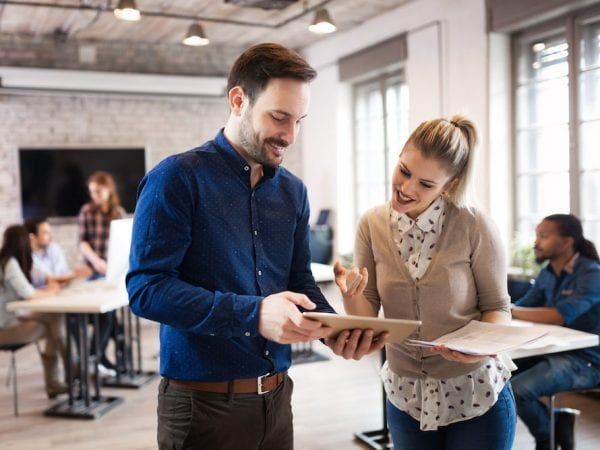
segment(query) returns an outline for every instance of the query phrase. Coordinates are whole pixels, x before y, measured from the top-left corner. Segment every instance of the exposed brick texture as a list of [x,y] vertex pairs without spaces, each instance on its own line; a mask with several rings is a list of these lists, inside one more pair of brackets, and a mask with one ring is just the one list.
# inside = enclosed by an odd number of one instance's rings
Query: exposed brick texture
[[[213,137],[225,123],[228,112],[225,98],[175,97],[136,95],[68,93],[48,93],[24,92],[20,94],[0,94],[0,237],[7,225],[21,221],[20,185],[18,157],[18,148],[25,147],[93,146],[97,147],[145,147],[147,151],[149,168],[155,165],[166,156],[192,148]],[[64,248],[71,264],[78,260],[76,226],[72,224],[56,224],[54,228],[56,239]],[[288,151],[285,164],[293,172],[300,173],[301,159],[298,146]]]
[[[191,47],[180,44],[148,44],[118,41],[107,43],[88,41],[82,41],[72,38],[65,41],[46,36],[11,35],[0,33],[0,65],[7,66],[49,68],[75,70],[87,70],[144,73],[213,76],[226,76],[231,66],[237,57],[244,49],[229,46]],[[88,58],[95,60],[90,63]]]

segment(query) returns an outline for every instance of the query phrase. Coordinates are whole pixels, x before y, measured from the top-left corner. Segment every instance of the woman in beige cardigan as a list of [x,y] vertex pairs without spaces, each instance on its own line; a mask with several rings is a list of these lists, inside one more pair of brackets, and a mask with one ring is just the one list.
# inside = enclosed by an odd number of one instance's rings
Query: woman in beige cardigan
[[[382,307],[385,317],[420,320],[422,324],[411,338],[433,340],[474,320],[508,324],[510,318],[505,257],[495,226],[486,215],[464,204],[473,161],[473,152],[477,139],[474,124],[461,115],[447,119],[437,119],[424,122],[411,134],[400,155],[392,180],[392,198],[389,203],[369,210],[359,221],[355,245],[355,267],[349,272],[336,263],[336,281],[342,292],[347,314],[377,316]],[[514,400],[508,379],[514,366],[509,359],[493,356],[474,356],[452,351],[440,345],[432,350],[401,344],[387,344],[387,361],[380,373],[387,393],[388,421],[395,449],[448,450],[509,450],[512,446],[516,423]]]

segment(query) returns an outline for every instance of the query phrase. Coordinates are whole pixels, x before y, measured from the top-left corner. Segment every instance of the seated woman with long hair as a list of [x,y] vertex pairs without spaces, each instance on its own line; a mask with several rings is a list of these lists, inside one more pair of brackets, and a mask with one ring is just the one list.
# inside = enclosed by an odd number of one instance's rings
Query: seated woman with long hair
[[65,349],[63,333],[63,315],[54,313],[31,313],[24,315],[18,315],[6,309],[6,303],[18,300],[26,300],[51,295],[57,292],[59,288],[57,284],[51,284],[43,289],[36,289],[32,286],[30,275],[32,264],[32,254],[29,236],[26,228],[21,225],[12,225],[5,229],[2,246],[0,250],[0,345],[20,344],[34,342],[45,337],[45,347],[41,357],[44,371],[46,392],[49,398],[53,398],[67,391],[67,386],[61,381],[58,361],[60,356],[64,363]]

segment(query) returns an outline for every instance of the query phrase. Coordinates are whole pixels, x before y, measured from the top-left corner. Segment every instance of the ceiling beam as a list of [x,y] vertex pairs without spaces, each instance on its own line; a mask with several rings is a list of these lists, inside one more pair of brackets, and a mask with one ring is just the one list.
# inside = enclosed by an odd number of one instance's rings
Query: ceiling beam
[[[139,10],[142,16],[166,18],[181,20],[218,23],[249,27],[257,27],[271,29],[278,29],[322,7],[332,0],[322,0],[322,1],[310,7],[305,8],[300,12],[282,21],[272,24],[261,22],[244,21],[206,16],[155,11]],[[80,3],[80,5],[48,3],[33,1],[32,2],[19,0],[0,0],[0,5],[4,5],[60,9],[75,10],[85,10],[94,11],[102,13],[112,13],[113,9],[103,6],[93,6]]]

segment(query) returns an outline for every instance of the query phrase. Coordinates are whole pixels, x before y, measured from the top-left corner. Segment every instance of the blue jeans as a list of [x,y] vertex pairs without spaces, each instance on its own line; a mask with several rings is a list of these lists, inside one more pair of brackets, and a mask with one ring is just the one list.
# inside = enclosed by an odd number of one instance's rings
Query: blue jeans
[[395,450],[493,450],[511,450],[514,441],[516,425],[516,415],[514,398],[508,382],[500,393],[497,401],[488,412],[478,417],[441,427],[434,431],[420,431],[419,422],[406,413],[396,408],[391,402],[387,401],[388,421],[393,443]]
[[538,443],[549,440],[550,428],[550,420],[548,410],[545,404],[540,401],[539,397],[547,396],[566,391],[577,389],[585,389],[595,387],[600,383],[600,370],[573,352],[567,352],[523,359],[516,361],[519,368],[511,379],[516,401],[518,414]]

